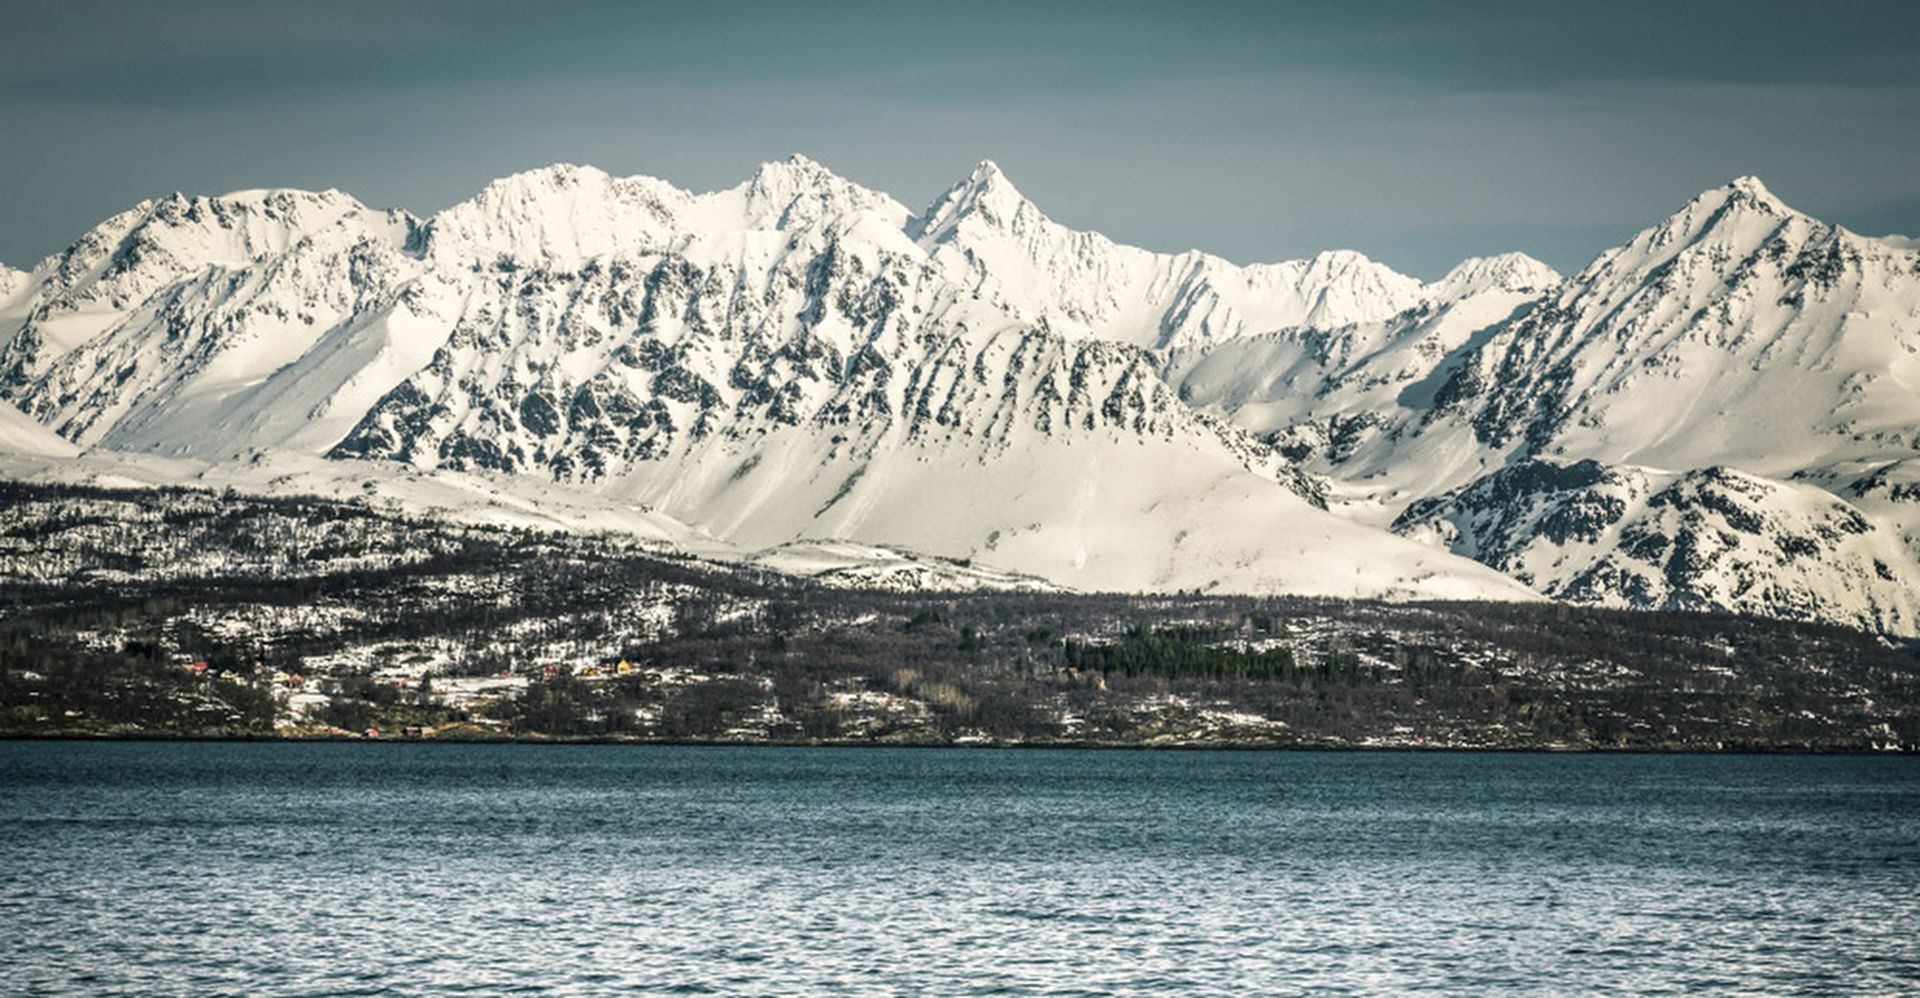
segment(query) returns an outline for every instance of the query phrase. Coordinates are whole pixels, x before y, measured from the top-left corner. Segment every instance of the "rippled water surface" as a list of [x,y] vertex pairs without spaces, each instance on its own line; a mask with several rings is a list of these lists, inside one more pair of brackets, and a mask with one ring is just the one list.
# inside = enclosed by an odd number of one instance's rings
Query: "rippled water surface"
[[507,745],[14,743],[0,743],[0,992],[376,994],[523,993],[1150,995],[1408,993],[1920,993],[1920,759],[1386,754],[760,749]]

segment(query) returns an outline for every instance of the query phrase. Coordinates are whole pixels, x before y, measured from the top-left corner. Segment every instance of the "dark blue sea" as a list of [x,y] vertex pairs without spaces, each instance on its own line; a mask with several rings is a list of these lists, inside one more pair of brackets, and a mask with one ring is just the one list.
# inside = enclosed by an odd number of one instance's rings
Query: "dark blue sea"
[[524,745],[0,742],[0,992],[7,994],[577,994],[880,995],[1920,994],[1920,758],[792,749]]

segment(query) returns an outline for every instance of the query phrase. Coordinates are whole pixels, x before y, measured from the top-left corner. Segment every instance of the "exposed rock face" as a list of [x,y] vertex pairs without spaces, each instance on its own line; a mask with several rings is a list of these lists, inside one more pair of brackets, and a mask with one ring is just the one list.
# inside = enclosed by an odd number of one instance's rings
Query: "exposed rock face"
[[[265,449],[558,480],[658,509],[736,543],[762,547],[810,537],[894,544],[1095,589],[1192,588],[1529,597],[1525,589],[1477,566],[1324,513],[1324,487],[1252,433],[1186,405],[1164,378],[1157,344],[1236,334],[1254,313],[1347,318],[1399,309],[1375,292],[1419,286],[1351,253],[1263,269],[1134,250],[1049,222],[987,164],[922,216],[799,157],[765,166],[736,189],[696,195],[651,178],[614,178],[592,168],[559,166],[509,177],[429,220],[369,210],[339,193],[262,192],[150,203],[113,219],[35,271],[5,308],[0,395],[80,445],[228,462]],[[1013,246],[1031,274],[980,267]]]
[[1394,523],[1395,531],[1428,539],[1501,570],[1559,599],[1624,607],[1726,611],[1807,620],[1835,621],[1870,629],[1907,633],[1915,628],[1920,580],[1900,538],[1869,520],[1860,510],[1815,487],[1786,485],[1718,467],[1683,473],[1665,473],[1630,467],[1606,467],[1591,459],[1568,465],[1531,459],[1497,471],[1451,493],[1412,503]]
[[108,220],[29,272],[0,269],[0,397],[23,411],[16,453],[51,454],[69,446],[231,462],[264,450],[558,481],[663,512],[735,543],[766,547],[804,540],[898,546],[1081,588],[1278,590],[1368,595],[1550,596],[1620,606],[1721,608],[1913,631],[1920,512],[1920,254],[1909,241],[1868,239],[1793,212],[1751,177],[1705,193],[1568,279],[1520,253],[1473,259],[1428,285],[1348,251],[1247,268],[1201,253],[1157,254],[1055,224],[987,162],[919,213],[795,156],[728,190],[697,195],[655,179],[562,165],[507,177],[431,219],[370,209],[340,192],[262,191],[146,202]]
[[[1263,433],[1291,459],[1394,511],[1401,531],[1445,544],[1560,598],[1637,607],[1711,607],[1912,630],[1910,598],[1920,517],[1911,462],[1920,441],[1920,255],[1907,240],[1865,238],[1794,212],[1751,177],[1708,192],[1562,282],[1522,266],[1464,265],[1432,288],[1429,302],[1388,320],[1334,329],[1293,329],[1172,355],[1168,373],[1187,400]],[[1601,518],[1618,514],[1597,541],[1584,536]],[[1875,526],[1862,534],[1847,528],[1858,516]]]

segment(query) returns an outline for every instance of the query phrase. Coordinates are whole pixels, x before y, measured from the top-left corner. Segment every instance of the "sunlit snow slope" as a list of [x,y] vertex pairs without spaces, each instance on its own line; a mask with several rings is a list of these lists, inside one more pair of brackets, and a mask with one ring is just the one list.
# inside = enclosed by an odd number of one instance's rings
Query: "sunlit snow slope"
[[[1280,333],[1176,355],[1171,375],[1188,401],[1264,432],[1289,456],[1341,482],[1363,516],[1402,516],[1397,528],[1501,568],[1557,597],[1631,606],[1699,607],[1841,621],[1909,633],[1916,628],[1913,596],[1920,504],[1912,462],[1920,447],[1920,258],[1910,240],[1866,238],[1795,212],[1752,177],[1704,193],[1562,283],[1522,273],[1405,313],[1385,323]],[[1569,502],[1592,504],[1601,496],[1627,504],[1606,514],[1608,527],[1590,539],[1540,527]],[[1601,482],[1568,491],[1559,477],[1537,473],[1536,461],[1576,463]]]
[[148,201],[103,223],[29,272],[0,269],[0,396],[31,418],[1,432],[17,453],[143,454],[140,467],[239,468],[318,458],[396,480],[479,474],[528,494],[595,495],[673,537],[882,585],[1063,585],[1077,588],[1530,598],[1533,592],[1612,605],[1752,611],[1913,632],[1920,523],[1920,255],[1909,240],[1865,238],[1794,212],[1750,177],[1706,193],[1569,278],[1517,253],[1468,261],[1428,285],[1346,250],[1281,264],[1242,266],[1203,253],[1152,253],[1054,223],[986,162],[919,212],[794,156],[725,191],[693,194],[656,179],[561,165],[508,177],[430,219],[368,208],[340,192],[263,191]]
[[[1350,255],[1247,270],[1197,254],[1165,258],[1059,228],[1028,205],[1020,211],[1035,269],[1066,268],[985,295],[971,263],[1009,238],[995,222],[1008,197],[1027,205],[997,171],[985,165],[924,217],[799,157],[765,166],[734,190],[695,195],[650,178],[614,178],[592,168],[559,166],[507,178],[429,220],[368,209],[338,192],[250,192],[219,198],[167,197],[117,216],[35,269],[1,311],[0,392],[71,442],[101,450],[135,451],[221,464],[281,449],[435,471],[503,473],[570,483],[696,526],[744,550],[813,538],[898,546],[1087,589],[1188,589],[1532,598],[1524,587],[1471,562],[1326,513],[1322,486],[1251,434],[1180,403],[1149,346],[1238,330],[1237,323],[1392,310],[1372,289],[1418,285]],[[1119,275],[1098,325],[1069,319],[1093,307],[1059,295],[1104,273]]]

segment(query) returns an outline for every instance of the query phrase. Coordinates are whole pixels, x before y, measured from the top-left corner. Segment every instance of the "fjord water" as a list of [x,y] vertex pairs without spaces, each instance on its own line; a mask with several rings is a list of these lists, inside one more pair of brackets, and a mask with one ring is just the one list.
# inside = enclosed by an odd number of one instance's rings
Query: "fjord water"
[[1143,995],[1461,993],[1920,993],[1920,759],[1464,754],[873,750],[510,745],[0,742],[0,990],[9,993],[411,994],[500,993]]

